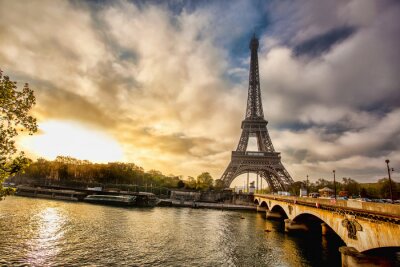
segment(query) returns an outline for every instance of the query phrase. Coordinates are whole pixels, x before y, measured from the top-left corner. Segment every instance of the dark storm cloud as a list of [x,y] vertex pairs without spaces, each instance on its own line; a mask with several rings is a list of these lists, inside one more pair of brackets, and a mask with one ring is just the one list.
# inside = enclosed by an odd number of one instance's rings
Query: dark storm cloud
[[85,98],[74,93],[53,87],[51,89],[42,87],[37,92],[37,97],[40,101],[35,109],[35,111],[40,118],[52,119],[55,120],[59,119],[64,120],[77,120],[87,124],[105,129],[116,126],[117,121],[103,110],[97,105],[89,101]]
[[318,56],[321,54],[330,50],[332,46],[344,40],[350,36],[355,32],[355,28],[349,27],[339,27],[341,28],[336,28],[317,36],[315,36],[298,44],[294,47],[294,51],[295,55],[299,56],[304,55],[314,56]]

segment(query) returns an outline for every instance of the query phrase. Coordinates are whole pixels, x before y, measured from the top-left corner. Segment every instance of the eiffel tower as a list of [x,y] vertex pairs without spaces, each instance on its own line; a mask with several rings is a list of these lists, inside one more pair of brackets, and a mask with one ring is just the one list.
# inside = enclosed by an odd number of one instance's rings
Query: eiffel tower
[[[281,162],[281,158],[280,153],[275,151],[267,129],[267,122],[264,118],[261,96],[258,60],[258,49],[259,43],[257,38],[254,35],[250,42],[251,57],[249,78],[248,97],[247,103],[246,116],[241,125],[242,133],[236,151],[232,151],[231,160],[221,179],[225,186],[229,187],[233,180],[238,176],[244,173],[256,173],[266,180],[269,186],[272,191],[286,191],[294,181]],[[257,142],[258,151],[247,151],[249,137],[255,137]]]

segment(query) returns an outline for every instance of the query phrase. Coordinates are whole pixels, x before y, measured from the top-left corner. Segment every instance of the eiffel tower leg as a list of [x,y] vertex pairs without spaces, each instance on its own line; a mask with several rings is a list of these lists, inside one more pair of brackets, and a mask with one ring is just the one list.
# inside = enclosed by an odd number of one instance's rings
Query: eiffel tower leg
[[242,130],[242,132],[236,151],[238,151],[245,152],[247,149],[249,137],[249,132],[245,130]]
[[278,177],[275,177],[272,173],[267,171],[262,171],[264,172],[261,172],[262,177],[267,181],[269,187],[272,192],[283,191],[287,190],[286,189],[285,186]]
[[259,144],[259,148],[261,144],[261,147],[263,149],[259,151],[268,151],[272,152],[275,151],[271,140],[269,134],[267,130],[265,128],[265,131],[260,131],[257,135],[258,140]]
[[221,179],[223,182],[226,188],[228,188],[235,177],[236,176],[234,176],[237,169],[238,168],[231,163],[233,162],[230,162],[227,168],[221,177]]
[[276,167],[276,172],[277,172],[279,176],[279,180],[281,181],[283,189],[286,191],[289,189],[290,185],[294,183],[294,182],[290,175],[282,164],[280,164],[280,165],[277,169]]
[[261,171],[260,173],[261,177],[265,179],[267,181],[269,189],[273,192],[277,191],[276,189],[276,185],[275,185],[271,174],[265,171]]

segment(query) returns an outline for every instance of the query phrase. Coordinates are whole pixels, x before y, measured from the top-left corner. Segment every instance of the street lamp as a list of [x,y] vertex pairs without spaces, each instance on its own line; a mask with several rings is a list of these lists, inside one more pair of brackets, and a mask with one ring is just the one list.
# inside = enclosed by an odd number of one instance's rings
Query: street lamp
[[308,195],[309,191],[308,193],[309,189],[308,190],[309,179],[308,181],[309,176],[307,175],[306,185],[306,189],[307,195],[308,197]]
[[334,182],[334,195],[336,201],[336,188],[335,175],[335,170],[333,170]]
[[392,185],[390,170],[389,163],[390,162],[389,159],[386,159],[385,161],[387,165],[388,175],[389,179],[390,195],[391,199],[391,203],[393,203]]

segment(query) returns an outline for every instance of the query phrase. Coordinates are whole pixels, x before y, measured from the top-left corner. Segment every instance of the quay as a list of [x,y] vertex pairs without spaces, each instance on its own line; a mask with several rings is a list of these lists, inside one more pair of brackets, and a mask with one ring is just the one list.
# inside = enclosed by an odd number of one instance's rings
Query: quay
[[54,199],[58,200],[77,201],[84,201],[87,196],[94,195],[100,195],[113,196],[117,195],[122,196],[135,196],[137,206],[155,206],[157,200],[154,194],[145,192],[125,192],[103,191],[99,191],[83,189],[76,188],[56,187],[42,187],[22,186],[18,186],[15,195],[20,196],[38,198]]
[[[96,191],[84,189],[58,188],[48,188],[24,186],[18,186],[15,196],[21,196],[41,198],[54,199],[72,201],[83,201],[86,196],[98,194],[107,195],[125,195],[136,196],[140,198],[148,197],[149,193],[143,192],[123,192],[101,191]],[[181,199],[160,199],[155,206],[172,207],[201,208],[223,210],[250,211],[257,211],[257,206],[251,203],[246,204],[244,203],[238,204],[195,201],[189,201]]]
[[196,202],[198,201],[183,201],[173,200],[171,204],[172,207],[178,207],[199,208],[204,208],[211,209],[226,210],[247,211],[257,211],[257,206],[253,205],[241,205],[222,203]]

